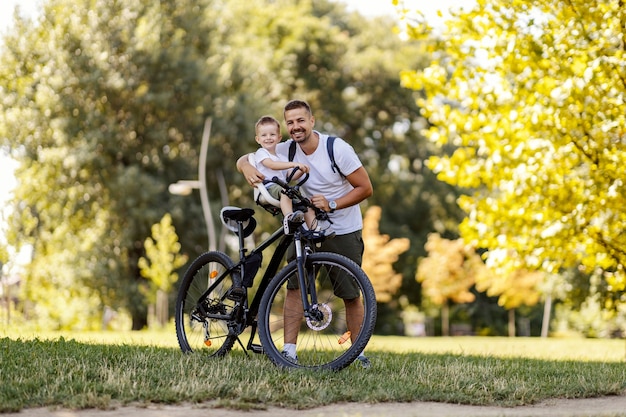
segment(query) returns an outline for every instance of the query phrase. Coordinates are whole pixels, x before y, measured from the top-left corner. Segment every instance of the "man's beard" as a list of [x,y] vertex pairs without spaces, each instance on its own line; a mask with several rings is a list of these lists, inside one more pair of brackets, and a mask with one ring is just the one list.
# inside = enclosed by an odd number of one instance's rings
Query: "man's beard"
[[[294,132],[290,135],[293,140],[297,143],[301,143],[305,141],[309,138],[310,135],[308,135],[307,136],[306,131],[296,131],[298,132]],[[295,136],[298,136],[298,138],[293,137]]]

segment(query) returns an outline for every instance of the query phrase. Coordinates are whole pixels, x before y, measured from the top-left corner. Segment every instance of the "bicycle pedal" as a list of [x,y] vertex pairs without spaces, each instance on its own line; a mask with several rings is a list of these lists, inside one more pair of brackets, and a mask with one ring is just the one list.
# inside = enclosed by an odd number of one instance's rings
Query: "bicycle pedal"
[[234,301],[241,301],[245,297],[246,293],[245,289],[242,287],[232,287],[226,296],[226,298],[227,298]]
[[250,347],[250,349],[253,353],[262,354],[264,353],[264,349],[263,349],[262,345],[258,344],[251,344]]

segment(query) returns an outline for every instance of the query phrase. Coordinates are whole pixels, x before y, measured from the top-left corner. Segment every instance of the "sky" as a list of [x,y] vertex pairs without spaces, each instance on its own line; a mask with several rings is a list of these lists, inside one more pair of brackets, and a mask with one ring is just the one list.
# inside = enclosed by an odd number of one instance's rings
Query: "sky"
[[[36,17],[37,10],[41,5],[43,0],[0,0],[0,33],[4,34],[9,30],[13,17],[13,12],[16,5],[19,5],[21,14],[26,17]],[[356,10],[367,16],[386,15],[395,16],[395,9],[392,4],[392,0],[335,0],[344,2],[350,10]],[[15,185],[13,174],[16,164],[0,151],[0,212],[4,210],[6,201]],[[472,0],[404,0],[404,3],[408,8],[419,9],[429,18],[436,18],[438,9],[444,11],[453,6],[459,6]],[[0,222],[0,239],[2,239],[1,226],[1,219]]]

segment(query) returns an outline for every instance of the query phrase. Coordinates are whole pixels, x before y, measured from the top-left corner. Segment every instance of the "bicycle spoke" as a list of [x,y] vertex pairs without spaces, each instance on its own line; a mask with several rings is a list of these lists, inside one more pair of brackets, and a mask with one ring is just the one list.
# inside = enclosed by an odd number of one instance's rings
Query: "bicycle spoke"
[[176,322],[177,335],[181,349],[185,352],[197,351],[219,356],[225,354],[232,348],[235,338],[229,335],[228,322],[234,306],[234,302],[226,298],[225,294],[232,287],[232,278],[227,276],[209,292],[206,298],[201,298],[223,273],[233,265],[232,260],[220,252],[210,252],[202,255],[191,265],[183,278],[177,301]]
[[[303,310],[300,291],[296,289],[297,277],[297,268],[291,263],[275,278],[262,299],[259,320],[259,329],[263,345],[270,359],[280,366],[295,366],[309,368],[320,368],[341,369],[353,361],[363,349],[369,340],[373,331],[376,307],[371,284],[360,268],[352,263],[343,264],[348,259],[335,254],[320,253],[309,256],[307,270],[316,270],[314,290],[317,300],[305,314]],[[281,355],[286,340],[293,339],[293,332],[297,332],[297,365]],[[355,290],[359,296],[347,304],[338,294],[346,294],[349,286],[352,294]]]

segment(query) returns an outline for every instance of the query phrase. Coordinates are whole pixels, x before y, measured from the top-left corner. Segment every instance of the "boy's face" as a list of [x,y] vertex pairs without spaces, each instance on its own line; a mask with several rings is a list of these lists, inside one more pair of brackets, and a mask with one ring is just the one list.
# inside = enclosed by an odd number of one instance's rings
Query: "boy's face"
[[274,149],[277,143],[281,142],[281,137],[279,128],[273,124],[264,124],[259,126],[258,125],[257,134],[255,138],[257,143],[261,146],[266,149]]

